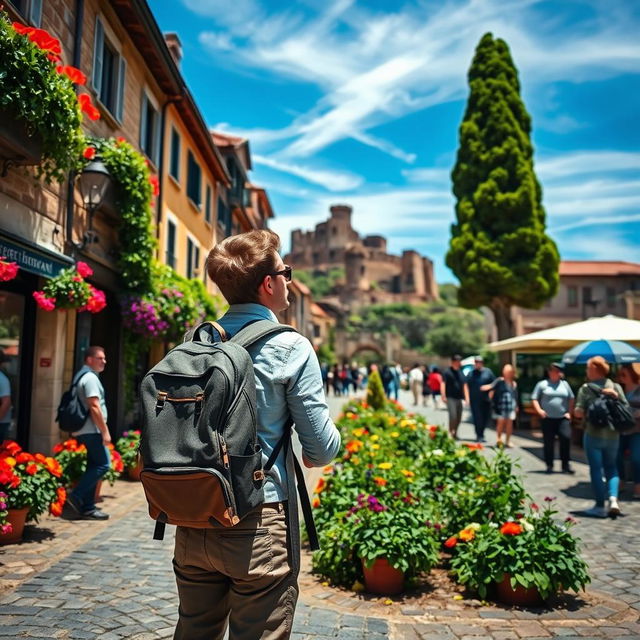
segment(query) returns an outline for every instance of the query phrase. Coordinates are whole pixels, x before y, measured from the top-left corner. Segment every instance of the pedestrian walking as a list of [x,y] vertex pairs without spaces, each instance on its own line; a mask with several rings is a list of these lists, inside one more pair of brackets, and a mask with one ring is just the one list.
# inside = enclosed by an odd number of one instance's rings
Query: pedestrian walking
[[431,390],[428,383],[429,371],[428,367],[422,364],[421,369],[423,375],[422,388],[422,396],[423,406],[426,407],[428,406],[428,400],[431,395]]
[[[176,533],[174,563],[180,606],[174,640],[222,640],[229,626],[229,640],[286,639],[290,637],[297,598],[300,560],[300,543],[291,448],[283,448],[268,472],[264,486],[264,502],[231,528],[221,527],[202,529],[178,527]],[[284,434],[285,427],[292,418],[302,447],[303,461],[307,467],[322,466],[329,463],[339,451],[341,436],[329,416],[317,357],[309,340],[294,331],[270,335],[247,348],[254,365],[257,395],[257,433],[264,464]],[[231,306],[218,323],[231,338],[248,324],[260,320],[278,321],[275,314],[288,308],[288,284],[291,280],[291,268],[284,264],[279,254],[279,237],[270,230],[256,230],[226,238],[211,251],[207,260],[207,272]]]
[[329,394],[329,380],[328,376],[329,372],[329,367],[326,362],[322,362],[320,366],[321,376],[323,384],[325,391],[325,395],[328,396]]
[[88,412],[85,423],[80,430],[72,434],[78,443],[85,446],[87,453],[87,467],[77,484],[67,497],[67,515],[72,518],[99,520],[107,520],[109,515],[95,506],[95,495],[97,483],[109,471],[111,458],[108,446],[112,440],[107,425],[107,409],[105,401],[105,392],[99,376],[105,368],[107,362],[104,348],[100,346],[91,346],[85,351],[84,364],[74,377],[77,382],[78,399]]
[[633,430],[620,436],[618,464],[620,475],[624,480],[624,458],[627,453],[630,457],[633,486],[632,498],[640,501],[640,365],[624,364],[619,368],[618,380],[623,388],[627,399],[632,409],[636,424]]
[[394,377],[391,366],[387,364],[384,364],[380,372],[381,379],[383,386],[384,391],[387,398],[391,398],[392,390],[392,386]]
[[[514,367],[510,364],[505,364],[502,370],[502,376],[497,378],[490,384],[480,387],[480,391],[487,391],[492,393],[492,405],[493,417],[496,421],[497,447],[503,447],[512,448],[511,438],[513,430],[513,423],[518,412],[518,397],[517,384],[515,380],[516,373]],[[505,440],[501,439],[504,433]]]
[[440,408],[440,403],[438,399],[441,397],[441,387],[443,379],[438,367],[434,365],[428,375],[428,385],[430,389],[433,400],[434,409]]
[[[8,376],[0,368],[0,443],[7,439],[10,430],[12,419],[11,385]],[[0,366],[6,362],[6,358],[4,351],[0,350]]]
[[[590,470],[591,485],[595,500],[595,505],[584,513],[589,516],[602,518],[621,514],[618,500],[619,488],[619,475],[617,463],[619,444],[619,432],[612,428],[595,426],[589,419],[589,408],[601,394],[608,394],[628,405],[625,394],[620,385],[608,378],[610,366],[601,355],[588,359],[586,367],[587,382],[582,385],[578,391],[574,413],[577,418],[582,418],[584,431],[583,443]],[[605,505],[608,496],[608,510]]]
[[333,380],[332,378],[333,386],[334,396],[342,396],[342,381],[340,373],[340,368],[337,363],[333,368]]
[[409,373],[409,386],[414,398],[413,406],[417,406],[422,395],[422,388],[424,375],[419,363],[415,363]]
[[482,391],[481,387],[492,383],[495,378],[495,376],[491,370],[484,366],[484,360],[481,355],[477,355],[474,359],[474,367],[468,374],[466,379],[469,395],[469,402],[476,435],[476,441],[481,443],[486,441],[484,434],[486,428],[491,418],[491,399],[488,391]]
[[533,407],[542,420],[543,442],[544,459],[546,464],[546,473],[553,473],[553,468],[555,453],[555,440],[559,440],[560,457],[563,473],[573,474],[574,472],[570,464],[571,418],[575,401],[573,392],[569,384],[563,377],[564,365],[559,362],[554,362],[549,365],[548,372],[548,379],[542,380],[537,383],[531,395]]
[[461,363],[462,357],[456,354],[451,357],[450,367],[446,369],[443,375],[443,380],[441,384],[441,393],[443,401],[447,407],[449,422],[449,433],[455,440],[457,437],[457,431],[462,419],[463,402],[469,402],[468,389],[465,377],[461,369]]

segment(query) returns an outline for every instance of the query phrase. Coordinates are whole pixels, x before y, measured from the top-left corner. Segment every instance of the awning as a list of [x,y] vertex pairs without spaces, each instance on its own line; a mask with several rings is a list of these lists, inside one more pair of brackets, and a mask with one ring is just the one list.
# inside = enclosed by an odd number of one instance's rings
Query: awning
[[575,323],[568,324],[495,342],[489,344],[488,348],[494,351],[515,351],[521,353],[560,353],[579,343],[586,341],[603,339],[608,340],[622,340],[640,347],[640,321],[609,315],[602,317],[598,317]]

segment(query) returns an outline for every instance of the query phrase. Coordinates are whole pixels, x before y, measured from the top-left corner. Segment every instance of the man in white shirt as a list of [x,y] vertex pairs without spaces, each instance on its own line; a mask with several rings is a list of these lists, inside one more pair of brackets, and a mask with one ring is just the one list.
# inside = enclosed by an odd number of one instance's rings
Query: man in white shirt
[[410,390],[412,391],[414,400],[414,406],[418,405],[422,392],[424,376],[423,372],[418,363],[415,363],[409,373],[409,382]]
[[99,346],[90,346],[85,353],[85,363],[75,377],[78,382],[78,396],[83,406],[89,411],[84,426],[72,435],[87,449],[87,466],[77,485],[68,496],[67,503],[72,511],[74,517],[83,519],[106,520],[110,516],[95,506],[95,493],[97,482],[108,472],[110,465],[110,453],[107,447],[111,439],[107,424],[107,412],[104,389],[98,376],[106,367],[106,358],[104,348]]

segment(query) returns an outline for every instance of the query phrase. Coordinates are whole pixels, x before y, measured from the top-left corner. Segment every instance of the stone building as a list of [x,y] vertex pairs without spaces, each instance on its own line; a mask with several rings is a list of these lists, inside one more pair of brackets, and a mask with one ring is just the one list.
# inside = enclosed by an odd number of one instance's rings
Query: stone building
[[438,288],[435,280],[432,261],[413,250],[405,250],[400,257],[388,253],[386,238],[377,234],[362,237],[351,225],[352,206],[344,205],[335,205],[330,208],[331,218],[318,224],[313,231],[293,230],[291,236],[291,250],[284,260],[296,269],[303,269],[319,273],[326,273],[337,266],[345,269],[345,280],[339,285],[337,293],[340,303],[352,309],[371,304],[401,302],[417,303],[438,299]]

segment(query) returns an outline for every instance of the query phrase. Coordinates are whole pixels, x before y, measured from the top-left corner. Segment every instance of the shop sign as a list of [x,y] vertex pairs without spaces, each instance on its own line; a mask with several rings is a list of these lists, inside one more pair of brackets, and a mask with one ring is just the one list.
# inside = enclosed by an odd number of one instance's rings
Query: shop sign
[[4,257],[5,261],[16,262],[20,268],[37,275],[49,278],[56,276],[64,268],[70,266],[71,260],[68,265],[51,257],[44,253],[12,242],[0,237],[0,257]]

